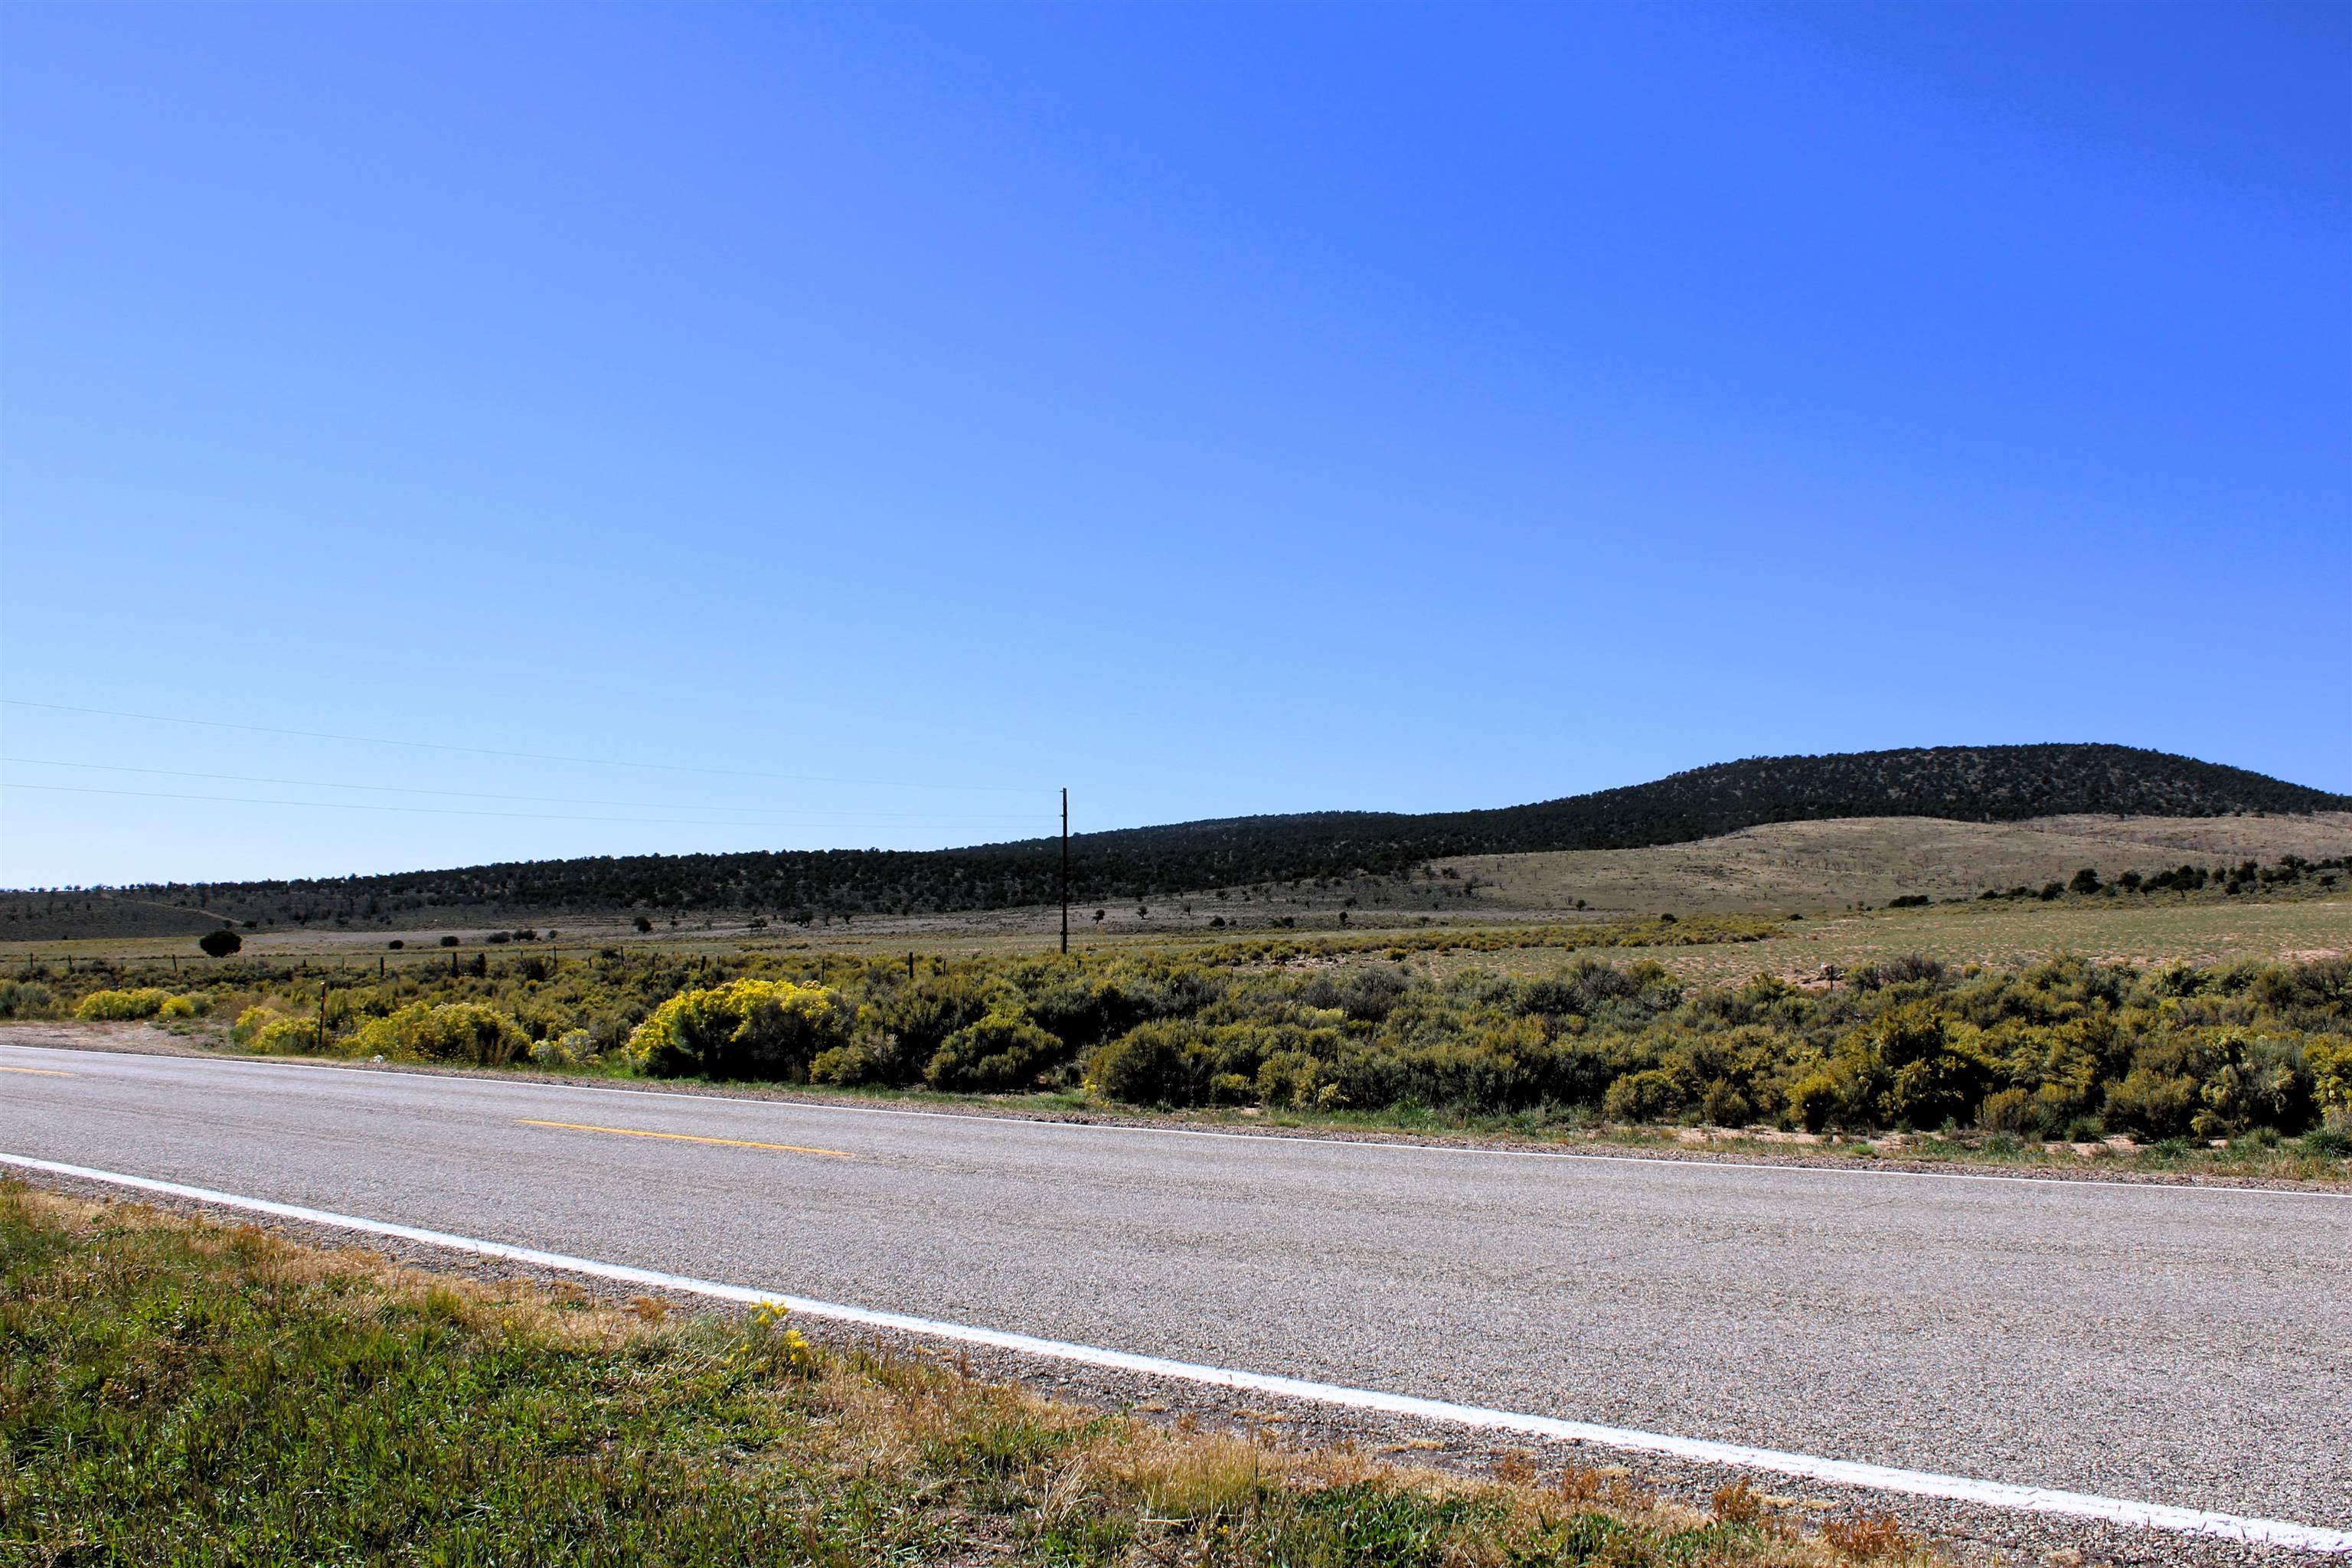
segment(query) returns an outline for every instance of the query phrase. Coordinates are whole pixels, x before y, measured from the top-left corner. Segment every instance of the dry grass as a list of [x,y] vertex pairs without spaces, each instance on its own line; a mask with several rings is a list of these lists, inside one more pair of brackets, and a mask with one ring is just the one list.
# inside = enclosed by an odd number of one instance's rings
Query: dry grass
[[1470,857],[1440,864],[1481,883],[1480,902],[1519,910],[1559,910],[1583,900],[1595,910],[1706,912],[1841,909],[1854,903],[1883,905],[1894,897],[1971,898],[1984,889],[2066,880],[2078,868],[2092,867],[2108,880],[2128,869],[2155,872],[2186,861],[2207,866],[2252,858],[2269,865],[2290,852],[2313,860],[2352,855],[2352,813],[2309,816],[2195,818],[2062,816],[1999,824],[1897,817],[1769,825],[1693,843],[1633,849]]
[[[1645,949],[1613,956],[1651,958],[1692,984],[1739,984],[1761,972],[1802,984],[1831,965],[1843,971],[1898,955],[1923,954],[1951,965],[2027,966],[2063,953],[2145,966],[2183,962],[2200,965],[2244,960],[2305,960],[2352,952],[2352,894],[2339,889],[2335,895],[2229,899],[2201,894],[2183,902],[2163,898],[1978,902],[1813,918],[1783,925],[1779,934],[1754,942]],[[1554,951],[1532,948],[1486,953],[1444,954],[1424,962],[1439,973],[1478,966],[1522,974],[1549,973],[1561,960]]]
[[[1485,1479],[1408,1468],[1346,1446],[1302,1449],[1050,1401],[936,1360],[851,1344],[793,1356],[776,1315],[688,1319],[550,1286],[446,1278],[357,1249],[312,1249],[260,1231],[10,1188],[0,1190],[6,1387],[0,1428],[17,1464],[0,1482],[0,1555],[88,1552],[109,1562],[297,1562],[345,1552],[337,1528],[392,1531],[388,1560],[447,1556],[461,1535],[468,1560],[632,1562],[656,1549],[669,1562],[741,1561],[748,1547],[781,1560],[1264,1564],[1365,1562],[1444,1565],[1684,1562],[1812,1568],[1857,1560],[1915,1565],[1941,1560],[1887,1521],[1842,1520],[1808,1531],[1801,1508],[1737,1484],[1704,1512],[1659,1499],[1619,1469],[1549,1468],[1538,1455],[1509,1456]],[[241,1490],[192,1480],[185,1423],[197,1411],[239,1433],[232,1463],[268,1463],[269,1486]],[[277,1384],[344,1378],[364,1364],[367,1396],[342,1401],[249,1382],[257,1365]],[[122,1408],[88,1409],[94,1352],[110,1387],[139,1391]],[[393,1420],[338,1436],[391,1390]],[[467,1450],[453,1464],[439,1426],[462,1422]]]

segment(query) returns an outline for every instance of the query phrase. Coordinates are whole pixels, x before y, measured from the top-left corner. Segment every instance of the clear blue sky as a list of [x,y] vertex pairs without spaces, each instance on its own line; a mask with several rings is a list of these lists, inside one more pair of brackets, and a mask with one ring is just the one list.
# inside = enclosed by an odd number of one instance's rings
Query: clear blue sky
[[[1686,6],[86,6],[0,7],[0,880],[13,885],[348,872],[582,853],[968,842],[1047,830],[1053,785],[1072,785],[1079,828],[1327,806],[1432,810],[1546,799],[1744,755],[1953,742],[2111,739],[2352,791],[2352,10],[2179,5]],[[65,712],[32,702],[479,749],[438,751]]]

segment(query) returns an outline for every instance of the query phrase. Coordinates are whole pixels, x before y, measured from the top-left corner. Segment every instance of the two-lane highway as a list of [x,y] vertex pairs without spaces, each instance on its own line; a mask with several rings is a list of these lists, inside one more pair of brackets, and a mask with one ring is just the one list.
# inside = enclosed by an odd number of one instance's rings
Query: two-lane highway
[[2337,1194],[1908,1175],[1121,1129],[278,1064],[0,1046],[0,1151],[829,1300],[1196,1363],[1936,1472],[2341,1527],[2352,1520],[2352,1202]]

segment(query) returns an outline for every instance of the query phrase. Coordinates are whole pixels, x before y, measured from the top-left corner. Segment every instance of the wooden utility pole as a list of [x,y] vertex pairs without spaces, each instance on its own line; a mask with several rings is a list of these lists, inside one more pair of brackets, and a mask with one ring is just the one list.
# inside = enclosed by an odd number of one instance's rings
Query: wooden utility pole
[[1066,956],[1068,948],[1069,881],[1068,820],[1068,793],[1066,785],[1061,791],[1061,900],[1060,952]]

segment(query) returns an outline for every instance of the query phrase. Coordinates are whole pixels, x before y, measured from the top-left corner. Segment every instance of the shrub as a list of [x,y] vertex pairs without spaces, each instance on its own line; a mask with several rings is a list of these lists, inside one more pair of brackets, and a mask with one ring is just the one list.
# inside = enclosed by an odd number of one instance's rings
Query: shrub
[[1844,1097],[1837,1081],[1830,1074],[1816,1071],[1801,1078],[1789,1090],[1786,1100],[1789,1117],[1810,1132],[1821,1132],[1838,1118],[1843,1109]]
[[[562,968],[528,956],[488,971],[488,950],[334,994],[345,1047],[375,1022],[370,1039],[400,1053],[471,1060],[533,1053],[542,1062],[616,1058],[638,1036],[656,1070],[901,1085],[932,1079],[945,1089],[1020,1089],[1081,1060],[1097,1093],[1145,1103],[1227,1103],[1256,1098],[1281,1109],[1423,1107],[1440,1112],[1508,1113],[1554,1108],[1638,1120],[1770,1121],[1811,1129],[1977,1123],[1998,1134],[2095,1138],[2115,1130],[2159,1138],[2352,1129],[2352,966],[2342,961],[2136,968],[2064,956],[2021,969],[1946,968],[1922,956],[1885,958],[1815,990],[1772,981],[1686,988],[1656,963],[1578,956],[1552,973],[1523,981],[1477,968],[1431,980],[1375,959],[1416,942],[1391,937],[1338,949],[1344,962],[1290,964],[1330,944],[1271,936],[1218,950],[1215,961],[1170,953],[957,960],[917,978],[883,961],[833,966],[837,992],[807,985],[800,955],[737,954],[697,961],[713,994],[769,998],[768,1009],[672,995],[687,965],[673,956],[627,963],[621,950]],[[317,993],[260,975],[262,1011],[240,1028],[240,1043],[305,1052],[318,1047]],[[53,976],[28,969],[0,993],[0,1016],[70,1009],[87,986],[133,987],[164,974]],[[496,1021],[478,1042],[449,1025],[381,1022],[414,1004],[486,1006]]]
[[838,992],[825,987],[746,978],[719,987],[690,990],[665,1001],[630,1037],[627,1050],[639,1065],[656,1075],[803,1080],[814,1057],[848,1043],[853,1018]]
[[1087,1068],[1087,1083],[1110,1098],[1139,1104],[1193,1105],[1209,1100],[1221,1066],[1208,1028],[1188,1020],[1155,1020],[1139,1026],[1095,1052]]
[[55,1007],[55,994],[49,986],[37,981],[0,980],[0,1019],[47,1017]]
[[1268,1054],[1261,1063],[1254,1088],[1258,1099],[1270,1107],[1296,1109],[1328,1109],[1342,1099],[1328,1063],[1308,1051],[1288,1050]]
[[2025,1133],[2036,1129],[2034,1095],[2024,1089],[2012,1087],[1996,1091],[1986,1098],[1978,1112],[1978,1124],[1986,1131],[2005,1134]]
[[2136,1064],[2121,1081],[2108,1089],[2105,1120],[2111,1130],[2154,1141],[2185,1135],[2200,1105],[2196,1079],[2185,1073],[2168,1072],[2154,1062]]
[[574,1028],[560,1036],[531,1043],[528,1048],[529,1058],[536,1064],[558,1067],[569,1067],[585,1065],[594,1061],[599,1055],[592,1034],[584,1028]]
[[239,952],[243,941],[236,931],[225,928],[205,932],[198,940],[197,945],[205,954],[216,958],[226,957]]
[[1337,1010],[1351,1020],[1369,1023],[1383,1022],[1412,986],[1409,977],[1391,969],[1357,968],[1336,979],[1319,974],[1299,994],[1298,999],[1307,1006]]
[[157,1017],[173,1019],[195,1017],[207,1009],[197,998],[183,995],[173,995],[166,998],[155,1014]]
[[1854,991],[1865,992],[1904,984],[1942,985],[1947,977],[1946,966],[1938,960],[1921,954],[1913,953],[1865,963],[1856,968],[1848,979]]
[[237,1044],[257,1052],[278,1054],[316,1051],[320,1043],[318,1027],[314,1020],[285,1015],[265,1005],[256,1005],[241,1012],[234,1024],[231,1037]]
[[[1382,1034],[1369,1039],[1349,1035],[1337,1055],[1334,1078],[1349,1104],[1375,1106],[1409,1100],[1489,1111],[1531,1108],[1549,1100],[1570,1098],[1559,1092],[1561,1079],[1580,1065],[1598,1067],[1573,1046],[1554,1047],[1538,1020],[1420,1016],[1408,1020],[1401,1014]],[[1288,1041],[1278,1037],[1268,1043],[1287,1047]],[[1611,1075],[1598,1072],[1595,1088]],[[1227,1067],[1255,1068],[1255,1061]]]
[[143,987],[125,990],[97,990],[85,995],[74,1012],[78,1020],[121,1021],[153,1018],[173,997],[161,988]]
[[438,940],[438,945],[444,948],[454,948],[459,945],[459,938],[453,934],[442,935]]
[[1603,1100],[1603,1110],[1612,1120],[1628,1122],[1653,1122],[1664,1121],[1679,1112],[1686,1102],[1683,1087],[1672,1073],[1657,1068],[1649,1068],[1622,1076],[1610,1085]]
[[1967,1037],[1955,1037],[1948,1020],[1933,1002],[1923,1000],[1902,1004],[1840,1046],[1840,1057],[1853,1071],[1874,1089],[1876,1114],[1885,1124],[1929,1128],[1972,1120],[1991,1082],[1991,1067],[1970,1038],[1976,1031],[1963,1025]]
[[891,1077],[872,1081],[913,1082],[949,1037],[994,1010],[1020,1011],[1024,1000],[1018,989],[992,984],[984,976],[962,970],[941,975],[928,976],[913,984],[901,987],[873,1009],[875,1025],[896,1037],[896,1049],[874,1053],[874,1060],[892,1062]]
[[925,1068],[924,1078],[934,1089],[999,1093],[1034,1087],[1038,1078],[1058,1065],[1068,1054],[1063,1041],[1021,1013],[992,1012],[948,1037]]
[[362,1025],[353,1043],[360,1052],[494,1066],[505,1065],[525,1053],[531,1042],[512,1016],[482,1003],[457,1002],[435,1005],[419,1002]]
[[809,1074],[810,1081],[850,1087],[872,1085],[906,1085],[921,1078],[922,1061],[913,1059],[901,1049],[898,1037],[871,1030],[862,1031],[847,1044],[820,1052],[810,1060]]
[[2315,1080],[2300,1046],[2295,1040],[2264,1037],[2245,1039],[2231,1035],[2212,1045],[2222,1059],[2206,1072],[2200,1094],[2205,1109],[2191,1120],[2192,1130],[2204,1137],[2259,1129],[2292,1135],[2305,1130],[2319,1119]]
[[2352,1039],[2337,1038],[2311,1041],[2306,1047],[2306,1063],[2314,1074],[2314,1094],[2322,1113],[2333,1119],[2338,1115],[2352,1120]]

